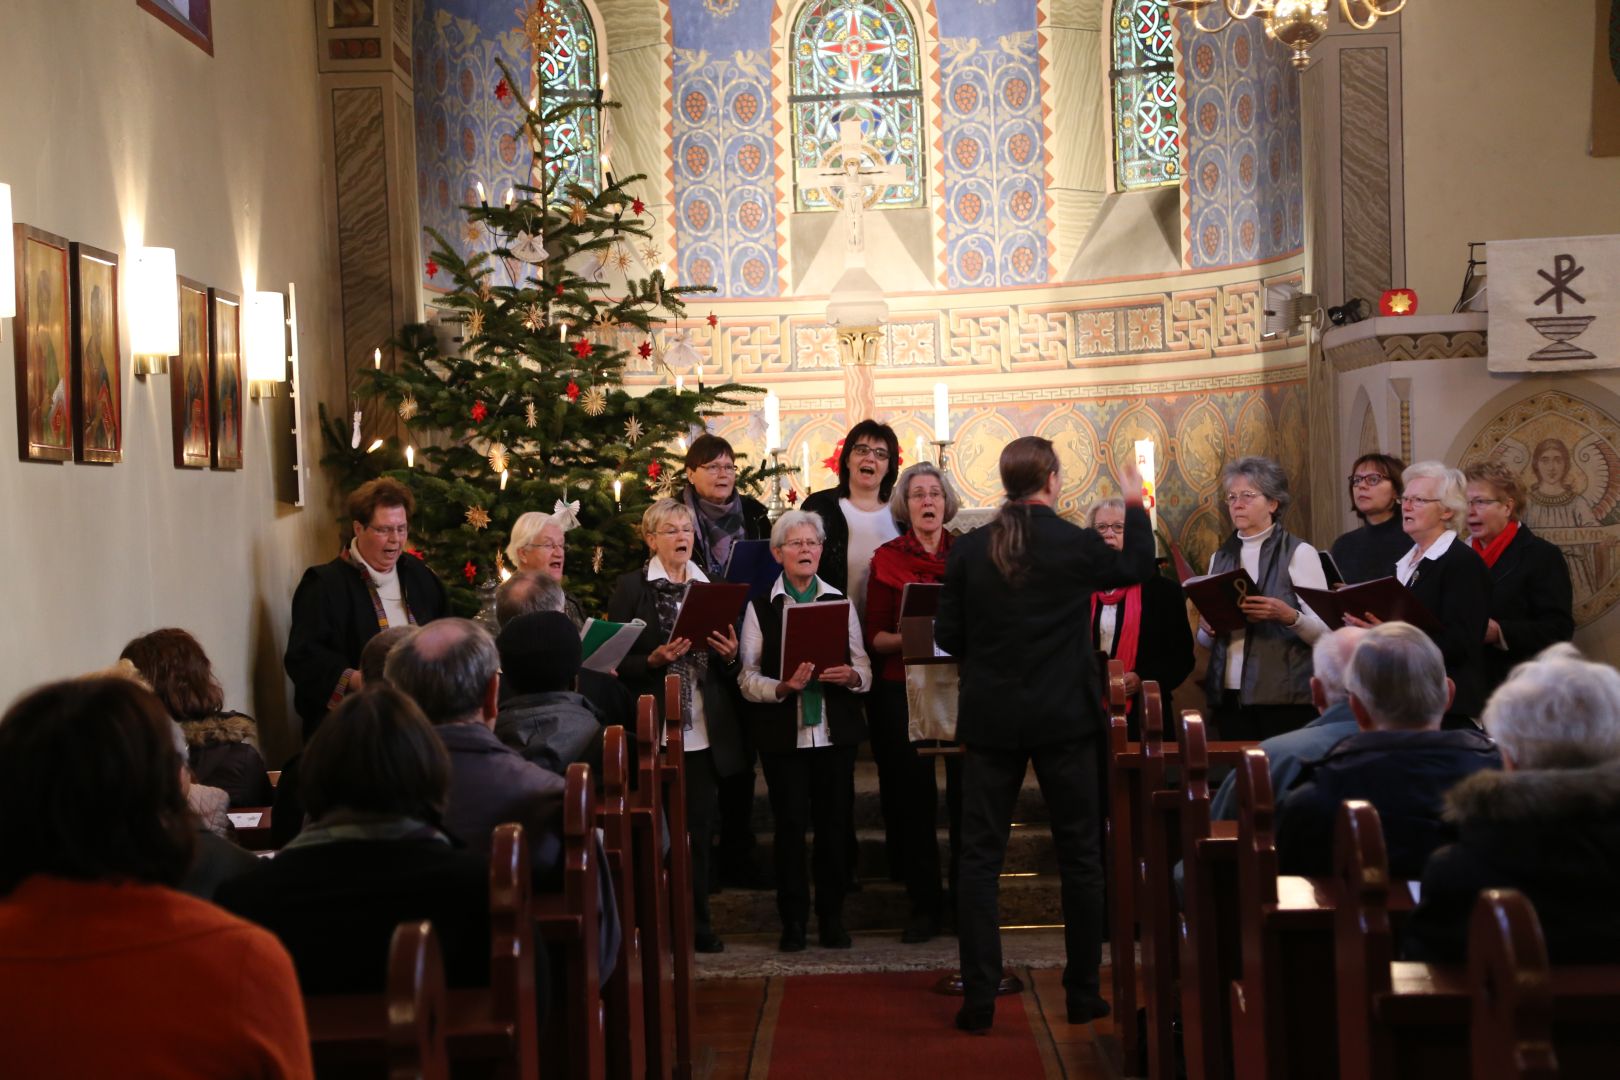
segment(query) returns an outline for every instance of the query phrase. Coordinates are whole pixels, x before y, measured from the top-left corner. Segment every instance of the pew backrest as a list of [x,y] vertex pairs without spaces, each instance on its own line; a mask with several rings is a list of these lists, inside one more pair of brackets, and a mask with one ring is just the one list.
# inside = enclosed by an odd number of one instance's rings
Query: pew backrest
[[424,920],[400,924],[395,930],[390,943],[386,992],[387,1008],[386,1059],[389,1080],[448,1080],[449,1072],[444,1040],[445,982],[440,948],[431,923]]
[[1554,1007],[1547,950],[1537,915],[1525,895],[1512,890],[1488,889],[1481,893],[1472,913],[1469,932],[1469,969],[1472,988],[1471,1047],[1475,1077],[1479,1080],[1550,1080],[1559,1075],[1553,1028]]

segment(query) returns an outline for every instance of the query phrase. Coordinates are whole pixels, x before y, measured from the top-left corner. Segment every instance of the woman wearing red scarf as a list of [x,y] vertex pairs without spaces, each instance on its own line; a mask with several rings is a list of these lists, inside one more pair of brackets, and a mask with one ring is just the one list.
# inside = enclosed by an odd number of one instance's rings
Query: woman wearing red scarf
[[[1159,683],[1166,718],[1175,717],[1172,694],[1190,674],[1194,666],[1193,642],[1183,590],[1174,580],[1156,575],[1143,584],[1093,593],[1091,603],[1092,639],[1096,648],[1125,666],[1127,693],[1134,698],[1143,680]],[[1098,500],[1087,514],[1087,526],[1099,533],[1106,544],[1118,551],[1124,548],[1125,504],[1119,497]],[[1129,721],[1132,740],[1137,737],[1134,709]]]
[[[875,549],[867,585],[866,640],[880,671],[867,709],[871,742],[879,773],[881,807],[885,822],[885,846],[891,871],[899,874],[906,886],[912,914],[901,936],[904,943],[922,943],[939,934],[944,895],[940,880],[935,810],[938,796],[934,756],[920,757],[910,739],[906,678],[898,629],[903,586],[910,583],[942,582],[952,538],[944,527],[959,510],[959,501],[946,478],[935,465],[925,462],[907,467],[898,478],[889,507],[903,534]],[[950,880],[954,891],[960,820],[960,759],[946,756],[947,801],[951,850]]]
[[1501,684],[1515,665],[1529,659],[1551,644],[1571,640],[1574,630],[1571,576],[1563,553],[1555,544],[1535,535],[1518,518],[1526,496],[1518,478],[1501,464],[1483,463],[1466,468],[1467,523],[1473,547],[1490,570],[1492,587],[1485,641],[1485,666],[1487,694]]

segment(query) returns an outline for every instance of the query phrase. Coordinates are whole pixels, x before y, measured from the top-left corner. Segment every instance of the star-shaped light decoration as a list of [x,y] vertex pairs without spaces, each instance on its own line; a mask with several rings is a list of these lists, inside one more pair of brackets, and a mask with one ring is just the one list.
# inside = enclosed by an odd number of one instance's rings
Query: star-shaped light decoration
[[605,390],[599,386],[594,386],[585,392],[580,403],[586,414],[593,417],[600,416],[605,412],[607,404],[607,396]]
[[1380,314],[1388,316],[1405,316],[1415,314],[1418,306],[1418,297],[1414,290],[1404,288],[1386,290],[1382,295],[1380,301]]
[[525,423],[528,428],[535,428],[538,424],[538,418],[536,405],[532,401],[525,404]]
[[413,395],[407,395],[400,403],[398,407],[398,414],[401,420],[408,422],[418,414],[419,406]]
[[576,199],[570,202],[568,217],[571,223],[576,226],[582,226],[586,223],[588,216],[587,206],[580,200]]
[[475,309],[470,312],[466,320],[466,329],[467,337],[474,338],[482,336],[485,322],[485,313],[481,310]]
[[638,418],[632,417],[625,422],[625,429],[627,441],[632,445],[640,441],[643,434],[643,428]]
[[487,455],[487,459],[491,472],[498,474],[509,469],[509,457],[507,449],[503,443],[496,442],[491,445]]
[[487,528],[490,523],[490,516],[484,508],[477,506],[469,506],[465,513],[465,522],[477,531]]
[[537,332],[544,326],[545,317],[541,308],[535,304],[530,304],[525,310],[523,318],[523,324],[527,329]]

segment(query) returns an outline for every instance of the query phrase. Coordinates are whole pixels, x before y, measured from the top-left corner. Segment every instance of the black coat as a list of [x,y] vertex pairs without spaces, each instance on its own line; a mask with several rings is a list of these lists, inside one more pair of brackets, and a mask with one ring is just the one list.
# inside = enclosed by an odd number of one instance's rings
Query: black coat
[[1551,644],[1572,640],[1574,630],[1572,586],[1567,561],[1558,546],[1536,536],[1523,523],[1493,566],[1488,568],[1492,584],[1489,617],[1498,621],[1507,650],[1489,644],[1484,650],[1487,694],[1499,686],[1513,666],[1530,659]]
[[1331,556],[1347,584],[1355,584],[1395,575],[1395,564],[1415,545],[1403,530],[1400,512],[1396,512],[1389,520],[1376,525],[1366,524],[1337,538],[1330,548]]
[[1616,919],[1616,897],[1620,895],[1620,762],[1590,768],[1531,770],[1476,775],[1456,786],[1446,799],[1446,818],[1458,831],[1457,841],[1434,852],[1423,871],[1420,903],[1410,922],[1404,947],[1408,957],[1436,962],[1461,962],[1465,957],[1469,922],[1478,893],[1487,888],[1513,888],[1525,894],[1537,911],[1552,963],[1620,963],[1620,919]]
[[1432,637],[1443,654],[1447,675],[1455,682],[1456,692],[1448,715],[1479,718],[1486,699],[1484,645],[1491,598],[1491,577],[1482,559],[1458,536],[1440,558],[1422,561],[1408,588],[1438,620],[1443,630]]
[[[663,683],[669,668],[653,668],[648,662],[649,654],[667,639],[660,627],[655,590],[648,585],[645,567],[620,576],[608,605],[608,620],[623,623],[640,617],[647,625],[618,668],[620,680],[635,698],[648,693],[656,699],[660,717],[663,711]],[[740,773],[751,766],[751,753],[747,748],[741,722],[743,704],[737,682],[741,662],[735,657],[728,665],[711,651],[702,690],[705,724],[716,770],[722,777]],[[693,648],[708,648],[705,643],[694,643]]]
[[1001,749],[1039,747],[1097,734],[1102,729],[1101,703],[1089,621],[1092,591],[1143,582],[1155,575],[1154,542],[1149,516],[1138,506],[1127,506],[1124,550],[1116,552],[1095,532],[1062,520],[1050,507],[1030,504],[1026,554],[1031,570],[1020,584],[1010,585],[992,563],[989,552],[992,527],[981,528],[957,538],[948,558],[936,627],[937,644],[960,660],[958,738],[966,744]]
[[[1153,681],[1159,685],[1167,721],[1176,714],[1171,706],[1173,693],[1190,675],[1195,665],[1194,642],[1187,615],[1185,594],[1178,582],[1156,574],[1142,584],[1142,624],[1138,634],[1138,645],[1135,672],[1143,682]],[[1120,634],[1116,629],[1114,645],[1117,652]]]
[[1338,809],[1344,799],[1369,800],[1380,816],[1392,878],[1418,878],[1430,853],[1450,838],[1450,829],[1442,821],[1443,799],[1449,788],[1480,770],[1501,768],[1501,757],[1493,742],[1481,732],[1470,730],[1362,731],[1339,742],[1321,760],[1305,763],[1301,778],[1278,807],[1276,833],[1279,873],[1323,877],[1333,874],[1333,847]]
[[[308,738],[324,717],[344,671],[358,668],[361,649],[379,630],[377,617],[362,571],[343,557],[307,569],[295,592],[292,603],[292,620],[283,664],[294,685],[294,703]],[[400,554],[397,567],[404,599],[419,625],[448,615],[448,601],[443,585],[425,563],[410,554]]]
[[[701,514],[695,504],[696,494],[689,486],[684,496],[686,503],[698,518],[692,558],[712,580],[720,580],[725,566],[716,563],[703,526]],[[738,540],[769,540],[772,525],[766,507],[755,499],[741,494],[743,528]]]
[[202,719],[180,721],[187,739],[189,763],[196,783],[226,790],[232,808],[267,806],[272,802],[273,792],[264,761],[259,751],[257,726],[251,718],[236,712],[224,712]]

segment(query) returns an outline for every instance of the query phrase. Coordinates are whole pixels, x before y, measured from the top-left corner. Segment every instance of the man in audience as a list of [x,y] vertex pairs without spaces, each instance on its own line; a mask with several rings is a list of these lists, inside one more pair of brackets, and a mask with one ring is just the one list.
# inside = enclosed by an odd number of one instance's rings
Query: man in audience
[[591,704],[576,690],[581,658],[581,642],[573,623],[562,612],[551,611],[519,616],[505,624],[497,640],[504,683],[512,693],[501,704],[494,731],[502,742],[516,749],[528,760],[562,777],[568,765],[575,761],[587,761],[599,776],[602,759],[603,729]]
[[359,667],[363,680],[363,685],[370,686],[385,682],[384,667],[389,652],[402,640],[414,632],[415,628],[411,626],[391,626],[380,631],[367,642],[361,651]]
[[1331,874],[1335,815],[1344,799],[1363,799],[1373,804],[1381,820],[1393,878],[1418,878],[1428,855],[1448,838],[1442,815],[1443,796],[1455,783],[1481,770],[1500,768],[1501,758],[1492,740],[1476,730],[1440,730],[1441,720],[1455,692],[1438,647],[1427,634],[1407,623],[1385,623],[1368,630],[1352,655],[1346,680],[1350,707],[1361,731],[1343,740],[1318,761],[1307,763],[1298,786],[1280,803],[1276,824],[1280,873],[1322,877]]
[[[1305,763],[1325,756],[1337,743],[1361,730],[1349,705],[1345,679],[1349,659],[1366,631],[1357,628],[1347,627],[1318,637],[1313,647],[1313,675],[1310,681],[1312,700],[1319,713],[1318,717],[1303,727],[1262,741],[1259,746],[1267,754],[1274,798],[1280,800],[1295,784]],[[1234,771],[1228,773],[1211,803],[1212,820],[1237,820],[1236,775]]]
[[[549,575],[535,571],[519,571],[499,586],[496,595],[496,623],[503,628],[518,616],[540,612],[560,612],[565,614],[566,595],[560,584]],[[587,699],[596,710],[603,726],[622,725],[633,739],[635,731],[635,702],[629,691],[620,680],[606,673],[583,668],[579,671],[577,691]],[[508,686],[503,691],[503,698],[511,694]]]
[[402,483],[389,478],[377,478],[350,492],[346,506],[354,537],[335,560],[307,569],[295,592],[284,666],[295,687],[294,702],[307,738],[330,709],[364,682],[358,666],[363,646],[384,627],[424,625],[448,613],[447,595],[441,582],[420,559],[406,551],[409,517],[414,509],[414,496]]

